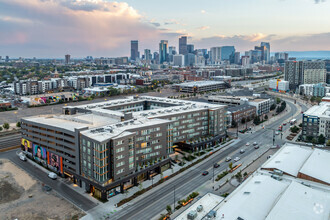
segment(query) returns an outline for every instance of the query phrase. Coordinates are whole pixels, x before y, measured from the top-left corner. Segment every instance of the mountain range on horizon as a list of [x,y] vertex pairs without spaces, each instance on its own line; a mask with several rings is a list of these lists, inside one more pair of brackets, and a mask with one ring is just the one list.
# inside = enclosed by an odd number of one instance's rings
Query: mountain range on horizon
[[[282,51],[289,54],[289,57],[303,58],[318,59],[316,58],[322,59],[329,58],[330,60],[330,51]],[[276,52],[272,52],[272,55],[276,54],[274,53]]]

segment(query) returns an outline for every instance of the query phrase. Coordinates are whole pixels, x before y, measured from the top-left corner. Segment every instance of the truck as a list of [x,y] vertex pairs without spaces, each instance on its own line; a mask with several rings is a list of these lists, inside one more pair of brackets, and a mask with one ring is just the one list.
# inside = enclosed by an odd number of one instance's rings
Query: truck
[[292,119],[290,122],[291,125],[295,124],[297,120],[296,119]]

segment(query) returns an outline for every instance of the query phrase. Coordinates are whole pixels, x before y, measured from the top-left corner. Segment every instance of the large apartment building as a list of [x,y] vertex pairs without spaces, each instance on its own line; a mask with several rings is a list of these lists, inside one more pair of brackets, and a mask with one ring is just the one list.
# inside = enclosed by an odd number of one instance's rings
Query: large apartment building
[[327,75],[325,63],[324,61],[286,61],[285,64],[285,68],[284,73],[285,81],[289,81],[289,84],[290,90],[295,90],[302,84],[309,84],[326,83],[326,75]]
[[[98,197],[105,199],[141,182],[155,174],[160,173],[171,165],[169,156],[173,151],[174,147],[185,147],[193,150],[204,148],[208,145],[221,141],[226,135],[225,112],[225,106],[196,102],[144,96],[140,97],[136,96],[123,99],[113,100],[105,102],[78,106],[65,106],[61,115],[51,115],[26,118],[22,119],[22,147],[28,156],[64,177],[69,177],[77,184]],[[204,136],[208,136],[207,142],[190,141]]]

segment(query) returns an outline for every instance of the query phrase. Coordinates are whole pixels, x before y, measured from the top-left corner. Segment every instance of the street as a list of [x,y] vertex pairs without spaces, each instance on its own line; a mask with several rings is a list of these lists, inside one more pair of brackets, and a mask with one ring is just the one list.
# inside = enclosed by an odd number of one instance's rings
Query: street
[[1,153],[0,154],[0,158],[4,158],[8,159],[14,163],[16,165],[43,183],[53,188],[56,192],[69,201],[74,204],[81,209],[85,211],[87,211],[91,209],[97,205],[97,204],[93,202],[84,196],[70,188],[69,186],[59,180],[53,180],[49,178],[45,172],[25,161],[21,161],[17,155],[16,154],[17,149]]

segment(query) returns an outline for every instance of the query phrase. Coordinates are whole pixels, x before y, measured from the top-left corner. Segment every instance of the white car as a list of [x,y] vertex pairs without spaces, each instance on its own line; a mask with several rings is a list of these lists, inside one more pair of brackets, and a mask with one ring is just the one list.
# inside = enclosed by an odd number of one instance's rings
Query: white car
[[19,153],[19,156],[20,160],[25,161],[27,160],[25,155],[21,153],[20,155]]
[[249,146],[251,144],[248,142],[247,141],[246,146]]
[[279,131],[276,131],[275,134],[278,135],[280,134]]
[[48,177],[54,180],[57,179],[57,174],[53,172],[50,172],[48,175]]
[[236,162],[240,160],[240,159],[241,158],[237,157],[235,158],[234,159],[235,163]]
[[230,156],[229,158],[228,156],[225,161],[227,162],[231,160]]

